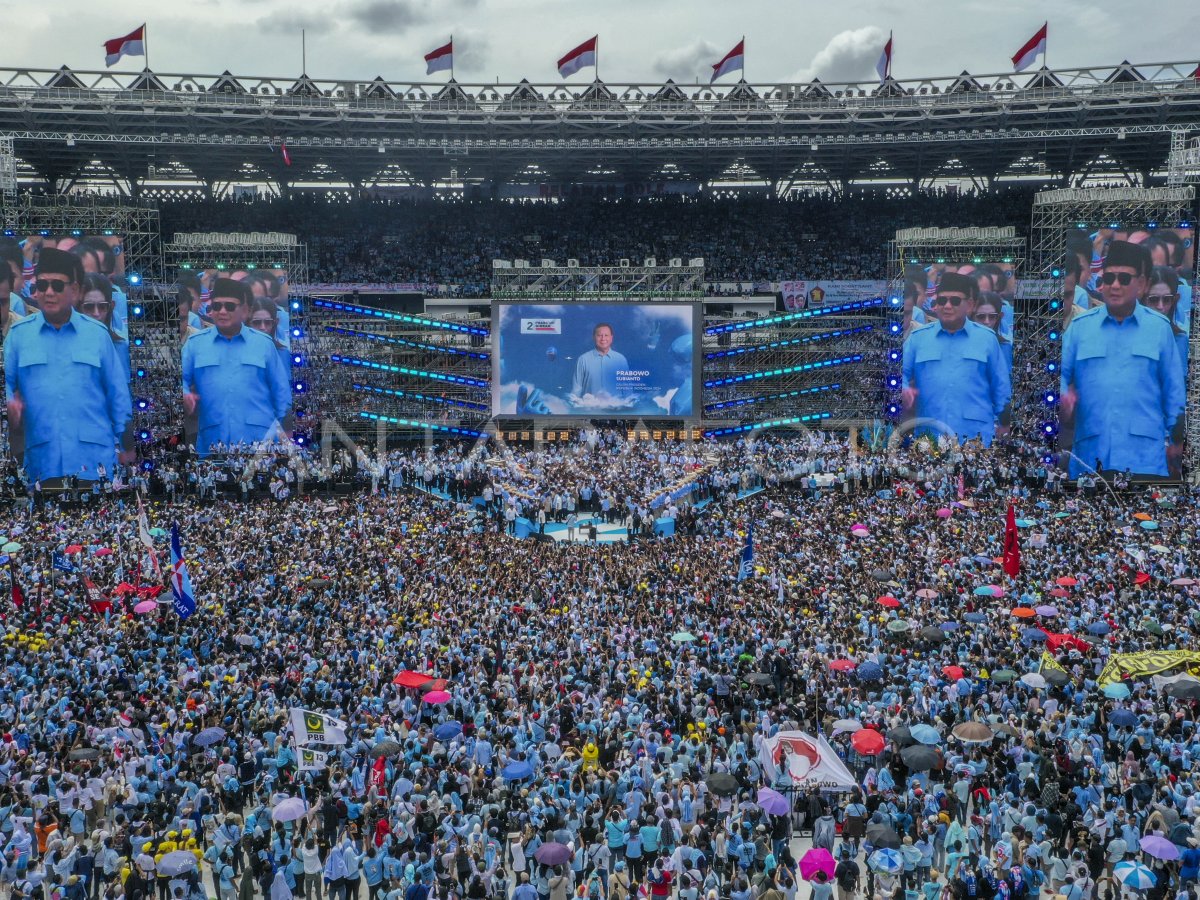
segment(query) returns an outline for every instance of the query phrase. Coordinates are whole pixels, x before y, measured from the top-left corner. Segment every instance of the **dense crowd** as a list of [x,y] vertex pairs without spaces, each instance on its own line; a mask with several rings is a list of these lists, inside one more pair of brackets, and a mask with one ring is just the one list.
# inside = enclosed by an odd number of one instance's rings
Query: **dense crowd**
[[[792,898],[1005,900],[1194,897],[1199,863],[1197,680],[1170,665],[1150,676],[1098,682],[1117,653],[1192,649],[1200,623],[1194,576],[1199,498],[1186,492],[1123,494],[1089,483],[1073,493],[1021,453],[929,443],[856,456],[843,439],[817,434],[724,444],[631,446],[609,434],[589,434],[554,452],[437,444],[424,453],[228,456],[293,486],[288,495],[259,498],[186,490],[145,503],[151,527],[178,523],[198,610],[181,621],[140,539],[134,492],[150,485],[131,473],[86,502],[14,504],[5,529],[14,602],[5,612],[0,689],[0,877],[10,897],[65,898],[447,898]],[[657,490],[700,470],[710,479],[690,533],[607,544],[516,540],[495,511],[519,496],[580,498],[583,486],[646,503]],[[772,781],[763,742],[796,728],[826,741],[853,776],[845,791],[793,782],[783,766]],[[1020,573],[1004,574],[1005,506],[1012,499],[1022,520]],[[335,470],[358,487],[350,494],[322,489]],[[741,474],[759,477],[766,489],[744,497]],[[165,570],[165,538],[150,536]]]
[[326,198],[301,194],[287,199],[165,202],[161,205],[163,235],[192,231],[281,231],[294,233],[307,245],[313,283],[450,283],[469,295],[482,296],[490,283],[492,259],[578,259],[582,265],[612,265],[619,258],[703,258],[709,282],[768,282],[789,279],[879,279],[887,276],[886,244],[897,228],[1003,225],[1027,228],[1032,200],[1031,190],[1014,188],[987,193],[927,191],[896,197],[875,191],[789,197],[606,199],[579,198],[557,203],[459,199],[410,201]]

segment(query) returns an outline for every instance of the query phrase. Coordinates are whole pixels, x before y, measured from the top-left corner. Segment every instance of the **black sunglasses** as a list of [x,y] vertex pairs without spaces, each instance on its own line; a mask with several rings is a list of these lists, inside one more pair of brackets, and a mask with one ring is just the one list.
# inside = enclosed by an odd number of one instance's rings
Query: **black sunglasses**
[[949,304],[955,307],[959,306],[963,303],[965,298],[958,296],[946,296],[938,295],[933,298],[931,305],[934,306]]
[[73,281],[62,279],[46,279],[40,278],[35,281],[35,290],[40,293],[52,290],[56,293],[62,293],[68,285],[74,284]]
[[235,312],[241,304],[235,301],[225,302],[210,302],[210,311],[220,311]]
[[1129,286],[1135,276],[1131,273],[1125,272],[1104,272],[1099,280],[1105,285],[1111,285],[1115,282],[1119,282],[1122,286]]

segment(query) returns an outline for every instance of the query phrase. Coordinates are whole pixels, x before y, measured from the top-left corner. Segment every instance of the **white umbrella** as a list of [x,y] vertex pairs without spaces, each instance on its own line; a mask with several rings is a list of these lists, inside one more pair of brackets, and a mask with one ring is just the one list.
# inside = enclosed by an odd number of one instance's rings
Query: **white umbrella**
[[308,813],[308,805],[302,798],[294,797],[289,797],[277,803],[272,812],[273,821],[282,822],[294,821],[301,818]]
[[1020,681],[1029,687],[1037,689],[1041,689],[1045,688],[1047,683],[1045,678],[1040,673],[1027,673],[1021,677]]
[[1125,861],[1115,864],[1114,873],[1120,882],[1136,890],[1146,890],[1156,885],[1157,879],[1155,875],[1146,865],[1133,861]]
[[195,869],[197,865],[196,855],[189,850],[178,850],[165,854],[156,865],[157,872],[162,875],[173,877]]

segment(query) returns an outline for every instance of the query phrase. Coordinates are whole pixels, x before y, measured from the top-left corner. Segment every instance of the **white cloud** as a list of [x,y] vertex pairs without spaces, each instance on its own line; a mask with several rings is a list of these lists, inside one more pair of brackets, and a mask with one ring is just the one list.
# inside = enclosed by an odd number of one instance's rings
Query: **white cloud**
[[653,71],[664,78],[671,78],[679,82],[708,82],[712,71],[711,66],[719,60],[726,51],[722,51],[706,40],[698,40],[690,44],[664,52],[657,56],[653,64]]
[[796,73],[792,78],[797,81],[809,81],[818,76],[823,82],[842,82],[875,79],[875,67],[887,38],[887,33],[877,26],[867,26],[862,28],[840,31],[814,56],[809,67]]
[[460,33],[456,32],[454,38],[454,58],[456,70],[468,74],[477,73],[483,70],[490,54],[490,44],[484,33],[479,31],[469,30]]

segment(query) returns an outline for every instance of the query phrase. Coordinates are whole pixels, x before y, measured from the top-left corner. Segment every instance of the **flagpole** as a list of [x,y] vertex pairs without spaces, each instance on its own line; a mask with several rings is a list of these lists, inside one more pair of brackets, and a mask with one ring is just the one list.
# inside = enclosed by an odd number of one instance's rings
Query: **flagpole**
[[454,60],[453,37],[452,33],[450,37],[451,52],[450,77],[451,81],[455,81],[454,70]]
[[1043,27],[1045,32],[1045,36],[1042,57],[1043,55],[1043,67],[1048,69],[1048,20],[1046,20]]
[[742,75],[741,80],[746,83],[745,56],[745,48],[744,44],[745,40],[744,34],[741,38],[742,51]]
[[150,70],[149,55],[148,32],[148,23],[143,23],[143,45],[145,68]]
[[598,62],[599,58],[598,47],[598,34],[595,39],[595,52],[594,75],[595,81],[599,82],[599,71]]
[[306,74],[306,30],[302,27],[302,75]]

